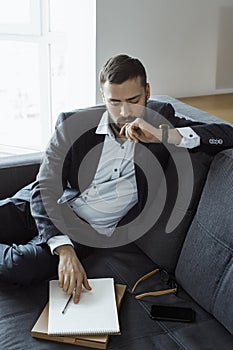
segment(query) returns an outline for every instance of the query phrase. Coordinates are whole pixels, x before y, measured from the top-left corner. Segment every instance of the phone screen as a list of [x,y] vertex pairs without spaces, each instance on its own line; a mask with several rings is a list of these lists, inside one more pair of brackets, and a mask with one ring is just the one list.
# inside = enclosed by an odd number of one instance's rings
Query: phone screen
[[175,321],[188,322],[193,322],[195,319],[195,312],[194,310],[190,308],[180,307],[167,306],[159,305],[152,305],[151,309],[151,313],[150,315],[152,319],[159,320]]

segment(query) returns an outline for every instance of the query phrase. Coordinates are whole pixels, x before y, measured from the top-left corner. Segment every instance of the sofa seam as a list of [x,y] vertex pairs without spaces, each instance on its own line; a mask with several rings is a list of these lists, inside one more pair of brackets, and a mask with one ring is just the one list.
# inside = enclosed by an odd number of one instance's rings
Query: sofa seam
[[[153,336],[153,332],[150,333],[149,332],[147,336],[138,336],[133,338],[129,341],[124,343],[124,344],[121,345],[123,346],[118,346],[118,349],[126,348],[124,347],[128,344],[130,344],[130,342],[132,339],[135,340],[147,338],[150,336]],[[163,335],[165,336],[170,334],[166,332],[166,333],[159,334],[163,336]],[[181,344],[177,344],[174,340],[173,338],[172,341],[174,341],[175,344],[179,346]],[[189,350],[186,347],[182,349],[187,350]],[[151,341],[152,345],[154,345],[154,343],[155,342]],[[111,348],[112,347],[108,348],[111,349]],[[113,347],[112,349],[114,349]]]
[[117,278],[118,276],[120,280],[127,285],[128,288],[132,289],[132,287],[125,279],[120,273],[119,270],[117,270],[108,260],[107,263],[106,263],[117,276]]
[[233,253],[233,249],[228,246],[223,242],[219,239],[217,238],[209,232],[209,231],[200,221],[198,217],[198,214],[196,217],[197,224],[205,231],[205,233],[222,246],[227,250],[231,252],[232,253]]
[[233,257],[231,256],[222,274],[221,273],[221,278],[220,278],[218,286],[215,291],[214,296],[213,294],[211,305],[211,309],[212,313],[214,312],[217,296],[218,296],[220,288],[222,285],[224,279],[232,264],[231,263],[233,259]]
[[[231,256],[227,264],[223,270],[221,274],[221,278],[220,279],[217,287],[211,299],[210,306],[210,310],[212,314],[214,311],[216,300],[219,290],[222,284],[223,279],[228,270],[230,266],[230,263],[232,259],[232,256]],[[205,233],[218,243],[228,251],[229,251],[232,255],[233,251],[230,247],[227,246],[221,241],[212,235],[202,224],[197,217],[197,223],[205,232]]]
[[[167,334],[180,348],[184,350],[188,350],[182,342],[177,337],[174,333],[174,330],[169,329],[162,321],[158,321],[158,319],[156,322],[160,327],[162,329],[166,332],[164,333]],[[149,309],[145,303],[145,302],[138,300],[138,301],[144,308],[144,309],[146,308],[149,314]]]

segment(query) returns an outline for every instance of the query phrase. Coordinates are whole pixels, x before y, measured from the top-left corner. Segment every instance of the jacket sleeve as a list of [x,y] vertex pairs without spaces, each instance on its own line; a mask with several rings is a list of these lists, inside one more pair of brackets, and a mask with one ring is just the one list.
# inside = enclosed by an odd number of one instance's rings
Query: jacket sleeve
[[35,182],[31,190],[30,206],[32,215],[35,220],[41,241],[42,242],[46,242],[50,238],[57,235],[65,234],[66,230],[65,222],[64,221],[61,206],[57,202],[61,195],[66,184],[67,175],[67,171],[69,167],[69,150],[70,146],[69,141],[69,136],[66,130],[65,116],[64,114],[60,114],[54,133],[50,141],[46,151],[43,157],[41,166]]
[[233,147],[233,125],[226,123],[206,123],[195,121],[189,119],[181,118],[175,115],[175,110],[171,104],[165,103],[160,113],[176,128],[189,127],[193,129],[200,138],[200,146],[196,147],[189,151],[203,151],[213,155],[223,150]]

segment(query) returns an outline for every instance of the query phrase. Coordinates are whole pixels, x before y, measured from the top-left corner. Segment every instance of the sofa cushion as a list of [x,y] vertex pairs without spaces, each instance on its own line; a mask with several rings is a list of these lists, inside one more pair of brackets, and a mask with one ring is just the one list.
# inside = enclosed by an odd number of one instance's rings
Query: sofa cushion
[[[190,153],[190,157],[192,168],[187,167],[187,162],[182,159],[187,156],[187,152],[184,152],[180,149],[173,153],[173,159],[170,157],[166,171],[167,196],[163,210],[159,218],[152,228],[141,238],[136,241],[136,244],[159,266],[167,270],[168,272],[173,273],[177,263],[183,243],[195,213],[207,175],[212,158],[209,154],[198,152]],[[179,182],[177,178],[177,170],[174,161],[176,157],[176,164],[179,164],[179,173],[182,174]],[[184,199],[187,192],[187,188],[191,189],[189,203]],[[159,191],[155,199],[157,203],[162,203],[162,196]]]
[[197,212],[185,240],[177,266],[175,273],[178,281],[191,296],[210,313],[211,313],[233,334],[233,260],[233,157],[233,150],[231,149],[216,155],[210,169]]
[[[127,285],[127,289],[123,299],[119,314],[121,336],[111,336],[107,350],[171,350],[192,349],[231,350],[233,346],[233,338],[227,330],[207,312],[197,304],[193,300],[187,293],[180,289],[177,296],[172,294],[156,297],[146,297],[140,300],[135,300],[135,295],[131,293],[132,288],[137,279],[141,276],[155,268],[155,264],[132,243],[126,246],[106,249],[94,249],[91,254],[81,261],[89,278],[108,277],[114,277],[116,283],[122,283]],[[48,282],[23,287],[7,285],[0,282],[0,350],[22,350],[26,349],[41,350],[83,350],[88,349],[81,346],[75,347],[71,344],[54,342],[30,337],[30,331],[48,300]],[[150,316],[150,306],[155,303],[168,305],[192,307],[196,313],[196,322],[188,324],[181,322],[164,322],[152,320]],[[139,284],[134,294],[152,290],[158,290],[166,288],[157,274]]]

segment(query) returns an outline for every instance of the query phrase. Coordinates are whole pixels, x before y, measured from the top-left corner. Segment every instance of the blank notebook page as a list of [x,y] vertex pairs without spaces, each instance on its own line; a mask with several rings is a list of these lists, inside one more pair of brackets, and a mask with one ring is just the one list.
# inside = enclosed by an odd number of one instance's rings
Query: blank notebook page
[[61,313],[69,298],[69,296],[59,287],[57,279],[50,281],[49,298],[48,334],[60,335],[83,334],[114,334],[120,332],[116,302],[114,284],[113,278],[101,278],[97,279],[89,279],[88,281],[93,290],[89,291],[83,288],[78,304],[74,304],[73,299],[70,302],[64,314]]

